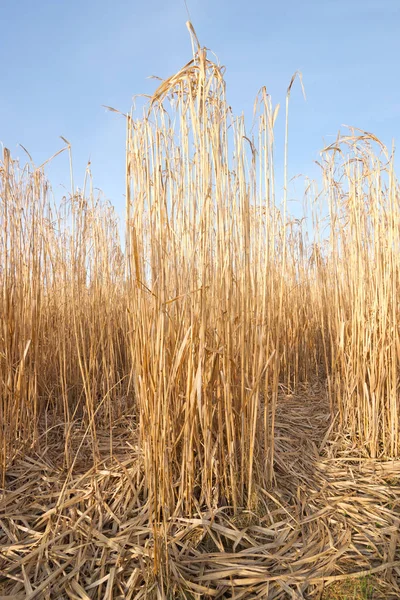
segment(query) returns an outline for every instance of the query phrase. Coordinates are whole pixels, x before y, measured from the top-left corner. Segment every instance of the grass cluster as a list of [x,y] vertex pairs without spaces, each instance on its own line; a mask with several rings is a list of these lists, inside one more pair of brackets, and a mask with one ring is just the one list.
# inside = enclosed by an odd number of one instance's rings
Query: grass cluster
[[[172,516],[195,514],[202,506],[214,511],[221,505],[256,507],[258,493],[273,483],[275,411],[279,389],[294,390],[301,384],[320,379],[327,382],[334,424],[366,455],[383,458],[399,456],[399,399],[400,196],[391,156],[371,134],[355,131],[321,152],[322,188],[307,187],[308,219],[292,218],[287,207],[287,138],[283,198],[277,197],[274,173],[274,126],[278,112],[264,88],[257,97],[253,130],[248,134],[243,117],[234,117],[226,100],[223,70],[199,47],[195,57],[179,73],[162,83],[147,106],[144,117],[127,116],[126,187],[126,240],[121,242],[113,208],[95,198],[89,176],[83,193],[75,193],[58,205],[52,201],[42,167],[19,166],[5,149],[0,169],[0,463],[3,479],[15,456],[46,444],[48,432],[55,429],[62,442],[65,466],[72,471],[77,454],[70,445],[72,430],[81,426],[90,441],[94,466],[98,458],[98,430],[109,428],[111,455],[113,423],[128,413],[139,428],[139,445],[145,476],[144,495],[150,503],[154,531],[162,537],[163,526]],[[161,540],[154,558],[156,571],[162,552]],[[289,98],[293,79],[287,93],[286,121],[288,125]]]

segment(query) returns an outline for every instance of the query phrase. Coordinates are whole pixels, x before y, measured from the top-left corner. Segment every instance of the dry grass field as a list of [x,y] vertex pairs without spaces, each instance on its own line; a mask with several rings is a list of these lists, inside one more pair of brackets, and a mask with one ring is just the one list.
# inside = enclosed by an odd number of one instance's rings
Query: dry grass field
[[233,115],[226,98],[223,71],[199,45],[193,59],[158,88],[141,115],[126,115],[126,237],[122,241],[114,208],[95,196],[89,172],[83,190],[54,203],[43,166],[21,165],[4,149],[0,174],[0,599],[161,599],[184,598],[281,599],[400,598],[400,189],[393,168],[394,156],[370,133],[353,129],[320,152],[321,183],[306,188],[304,218],[291,216],[288,206],[289,99],[292,86],[301,83],[294,76],[287,91],[283,195],[275,177],[274,126],[279,112],[264,88],[258,93],[251,132],[243,118]]

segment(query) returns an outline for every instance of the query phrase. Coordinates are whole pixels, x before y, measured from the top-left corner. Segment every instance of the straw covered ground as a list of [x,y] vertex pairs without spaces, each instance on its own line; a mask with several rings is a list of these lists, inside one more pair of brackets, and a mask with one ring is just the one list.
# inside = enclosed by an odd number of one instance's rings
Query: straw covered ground
[[[62,452],[55,429],[49,432],[45,450],[40,455],[33,453],[17,460],[7,476],[7,491],[1,499],[1,535],[0,592],[4,598],[69,598],[73,599],[169,597],[204,598],[321,598],[323,588],[328,599],[330,584],[345,582],[348,590],[351,579],[373,575],[372,595],[335,595],[334,598],[399,598],[400,553],[398,534],[400,522],[400,461],[382,462],[362,457],[344,440],[336,439],[329,426],[330,415],[324,390],[316,386],[298,396],[280,395],[276,426],[276,486],[263,491],[255,511],[242,510],[235,517],[228,507],[222,506],[211,514],[201,511],[192,518],[177,518],[165,523],[164,561],[168,566],[168,583],[153,574],[154,544],[147,503],[143,496],[143,466],[137,443],[135,427],[123,420],[115,426],[113,445],[114,456],[110,459],[108,434],[104,432],[99,441],[102,457],[98,467],[86,470],[84,459],[71,477],[60,464]],[[76,448],[82,444],[82,432],[75,431]]]
[[[5,148],[0,165],[0,599],[75,599],[324,598],[346,596],[356,580],[360,597],[400,598],[400,192],[394,169],[394,155],[371,133],[352,128],[320,153],[320,181],[305,181],[304,196],[292,215],[289,191],[289,98],[301,75],[294,75],[286,93],[283,186],[275,181],[275,126],[279,113],[265,87],[257,94],[251,128],[227,103],[223,67],[208,58],[189,22],[194,51],[192,59],[176,74],[162,82],[142,110],[124,116],[126,123],[126,207],[124,240],[116,210],[95,192],[88,167],[83,187],[77,191],[71,167],[71,192],[59,202],[53,199],[44,165],[22,164]],[[70,144],[63,137],[68,155],[73,164]]]

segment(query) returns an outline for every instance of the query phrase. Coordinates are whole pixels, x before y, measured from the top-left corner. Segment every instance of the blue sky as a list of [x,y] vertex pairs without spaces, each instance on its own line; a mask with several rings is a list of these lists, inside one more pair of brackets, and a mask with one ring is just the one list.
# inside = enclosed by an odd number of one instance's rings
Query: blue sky
[[[124,204],[124,175],[125,125],[123,119],[106,111],[101,105],[109,105],[124,111],[129,110],[133,94],[152,93],[158,83],[146,77],[155,75],[165,78],[174,73],[191,58],[191,46],[185,23],[187,16],[184,0],[2,0],[0,17],[0,50],[2,58],[0,72],[0,141],[24,161],[24,154],[17,144],[22,143],[38,165],[63,146],[60,135],[72,142],[76,185],[81,185],[87,161],[90,155],[95,186],[99,186],[122,214]],[[400,91],[398,58],[400,54],[400,0],[192,0],[186,1],[201,44],[213,50],[226,67],[227,97],[234,110],[251,115],[255,94],[265,84],[274,101],[284,106],[286,88],[295,70],[302,70],[307,100],[302,99],[300,88],[296,83],[291,97],[289,175],[317,173],[313,163],[324,144],[332,142],[341,125],[348,124],[373,132],[387,144],[400,139]],[[68,161],[66,155],[56,158],[48,172],[57,196],[69,182]],[[282,143],[277,144],[278,174],[283,160]],[[283,109],[278,122],[277,136],[283,133]],[[300,200],[303,186],[296,182]]]

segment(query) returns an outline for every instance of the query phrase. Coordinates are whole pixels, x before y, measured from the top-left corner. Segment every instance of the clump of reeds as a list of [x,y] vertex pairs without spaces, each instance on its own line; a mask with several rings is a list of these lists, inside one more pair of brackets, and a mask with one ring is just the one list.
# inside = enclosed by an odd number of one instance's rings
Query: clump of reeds
[[277,115],[264,88],[257,99],[256,134],[247,136],[243,117],[234,118],[226,101],[222,68],[207,59],[205,51],[199,47],[194,59],[157,89],[142,119],[128,118],[127,171],[127,257],[132,361],[147,484],[156,522],[161,522],[180,511],[190,515],[199,506],[217,507],[220,502],[238,506],[253,505],[260,486],[267,487],[272,481],[274,446],[274,411],[280,381],[292,390],[299,381],[304,381],[320,366],[323,356],[309,297],[306,244],[301,222],[290,221],[285,204],[280,211],[276,206],[274,172],[274,123]]
[[141,117],[127,116],[127,199],[125,252],[121,249],[116,218],[109,205],[95,198],[88,178],[88,189],[67,198],[60,204],[53,202],[42,168],[19,167],[5,150],[0,177],[0,425],[1,429],[0,460],[3,475],[16,453],[44,447],[48,428],[59,428],[65,466],[72,470],[76,456],[69,446],[72,428],[81,427],[90,440],[94,463],[98,454],[97,428],[109,427],[111,453],[114,419],[132,408],[139,422],[139,441],[146,478],[145,497],[151,501],[153,523],[166,523],[173,514],[192,514],[204,506],[212,510],[222,504],[255,507],[259,490],[273,483],[275,410],[279,388],[290,392],[316,378],[327,378],[333,415],[338,411],[343,431],[372,456],[397,456],[399,452],[399,195],[391,157],[386,163],[372,152],[373,136],[366,134],[348,136],[324,152],[322,164],[325,192],[314,201],[313,224],[291,217],[287,208],[287,160],[282,205],[274,175],[274,124],[278,114],[264,88],[257,98],[253,133],[247,133],[243,117],[234,117],[226,100],[222,67],[210,61],[199,45],[193,60],[159,87]]
[[328,229],[323,260],[319,262],[317,286],[321,293],[321,329],[325,334],[328,380],[334,410],[338,409],[342,429],[351,436],[355,448],[362,448],[372,457],[395,457],[399,454],[400,383],[400,337],[399,327],[400,305],[400,197],[398,184],[394,174],[394,156],[389,156],[385,148],[372,134],[354,130],[323,151],[324,199],[329,210]]
[[45,446],[45,428],[56,427],[64,444],[64,459],[67,466],[73,461],[69,447],[70,428],[83,425],[91,436],[94,457],[96,453],[96,424],[100,422],[112,427],[114,417],[119,415],[129,393],[129,370],[126,344],[122,342],[126,332],[124,293],[122,286],[124,266],[116,218],[111,207],[88,191],[87,199],[81,194],[75,194],[59,203],[52,202],[50,189],[41,168],[37,169],[27,164],[22,170],[5,149],[0,175],[0,302],[1,318],[0,341],[0,419],[1,435],[0,462],[2,475],[17,452]]

